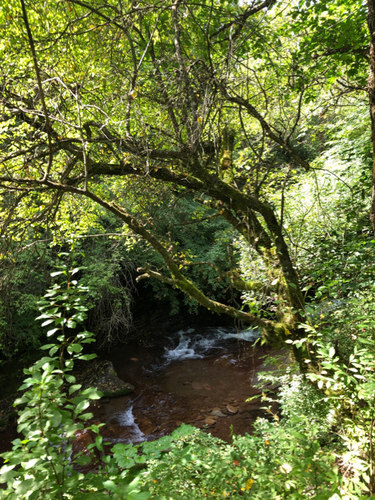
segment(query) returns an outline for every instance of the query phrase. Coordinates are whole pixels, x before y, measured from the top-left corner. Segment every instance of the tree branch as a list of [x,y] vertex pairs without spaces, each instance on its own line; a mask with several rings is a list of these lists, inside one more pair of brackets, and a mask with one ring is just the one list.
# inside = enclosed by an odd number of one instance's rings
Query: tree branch
[[39,67],[33,38],[30,27],[29,23],[25,4],[24,0],[21,0],[22,11],[22,15],[27,33],[29,43],[32,54],[34,66],[35,71],[43,110],[45,119],[45,128],[47,133],[48,139],[49,158],[47,168],[44,175],[45,180],[49,175],[53,160],[52,142],[51,131],[51,127],[48,113],[45,98]]

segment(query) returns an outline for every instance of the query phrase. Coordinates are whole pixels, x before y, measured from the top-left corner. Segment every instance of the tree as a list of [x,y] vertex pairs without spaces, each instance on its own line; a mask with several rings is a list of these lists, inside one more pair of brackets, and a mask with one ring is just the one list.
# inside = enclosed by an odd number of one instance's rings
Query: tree
[[[299,336],[299,325],[304,315],[304,298],[283,229],[284,196],[288,185],[310,168],[311,155],[298,138],[304,125],[314,112],[311,103],[327,84],[314,57],[299,49],[300,39],[290,38],[290,23],[284,23],[282,15],[297,16],[294,10],[275,0],[240,3],[235,0],[206,0],[198,4],[189,0],[156,1],[70,0],[60,4],[33,3],[28,6],[21,0],[22,9],[6,1],[0,21],[10,35],[1,47],[3,73],[1,78],[2,150],[0,181],[3,205],[12,214],[34,203],[40,207],[33,215],[35,220],[56,213],[65,196],[84,197],[118,217],[134,233],[144,239],[164,260],[165,269],[144,268],[141,276],[157,279],[179,289],[208,309],[250,323],[277,337]],[[272,319],[221,303],[204,294],[186,274],[187,266],[165,234],[157,233],[148,214],[139,208],[139,200],[151,184],[153,190],[166,189],[171,193],[194,193],[196,202],[202,205],[202,218],[216,214],[225,219],[263,261],[269,276],[269,287],[278,294],[278,311]],[[240,289],[260,286],[257,282],[242,283],[234,263],[227,276]],[[10,230],[16,217],[12,215],[5,223]],[[330,75],[330,84],[339,77]]]

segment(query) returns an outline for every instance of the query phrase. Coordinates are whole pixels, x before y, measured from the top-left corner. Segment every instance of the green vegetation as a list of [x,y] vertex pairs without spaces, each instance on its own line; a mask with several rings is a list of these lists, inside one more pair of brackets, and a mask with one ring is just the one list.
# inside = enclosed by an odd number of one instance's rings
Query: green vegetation
[[[373,445],[375,374],[375,352],[371,338],[372,318],[357,312],[357,319],[363,323],[350,322],[354,331],[360,332],[352,344],[350,357],[344,362],[326,335],[306,326],[306,338],[293,342],[306,343],[313,356],[304,360],[313,368],[304,376],[290,370],[281,377],[277,372],[264,375],[267,381],[281,380],[279,395],[280,417],[269,408],[270,420],[258,419],[252,435],[234,436],[231,445],[190,426],[182,425],[170,435],[155,441],[134,445],[115,444],[108,454],[98,424],[84,424],[93,416],[88,410],[91,401],[101,397],[94,389],[82,390],[72,373],[74,360],[90,360],[95,355],[83,353],[84,344],[92,344],[94,335],[78,327],[86,320],[88,289],[78,284],[74,276],[82,270],[70,262],[61,265],[53,275],[57,281],[39,304],[41,320],[50,343],[41,348],[49,353],[24,372],[27,376],[22,387],[23,395],[14,403],[19,407],[18,430],[25,438],[14,440],[12,451],[2,454],[6,464],[0,469],[0,482],[6,484],[2,498],[74,498],[113,498],[138,500],[156,498],[220,498],[224,497],[267,498],[296,498],[345,499],[366,498],[373,492],[375,476],[373,472],[374,451]],[[81,451],[74,451],[78,431],[84,430],[96,437]],[[81,473],[79,468],[89,464],[96,465],[94,472]],[[265,405],[272,401],[268,394],[262,393]]]
[[[4,498],[96,498],[163,499],[212,497],[353,499],[375,497],[374,442],[375,346],[375,3],[340,0],[301,1],[177,0],[96,0],[4,1],[0,14],[0,118],[0,355],[5,361],[32,354],[46,341],[35,317],[47,328],[47,354],[27,370],[19,401],[19,430],[25,438],[16,440],[1,470]],[[82,390],[72,374],[74,360],[91,360],[86,344],[122,341],[129,335],[133,305],[138,291],[147,289],[151,309],[166,304],[172,314],[199,313],[199,306],[260,330],[263,342],[289,347],[294,357],[287,370],[263,376],[281,385],[276,394],[262,393],[270,418],[258,420],[252,435],[234,436],[230,445],[186,425],[156,442],[105,448],[98,425],[88,425],[90,401],[100,396],[91,390]],[[87,429],[94,437],[87,456],[73,453],[75,433]],[[96,470],[85,474],[78,469],[95,460]],[[279,402],[277,415],[267,406],[273,398]]]

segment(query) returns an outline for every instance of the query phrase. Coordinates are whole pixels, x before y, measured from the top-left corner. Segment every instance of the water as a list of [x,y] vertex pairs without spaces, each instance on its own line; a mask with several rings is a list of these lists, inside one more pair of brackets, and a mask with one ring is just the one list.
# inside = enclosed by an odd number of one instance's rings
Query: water
[[[231,437],[231,430],[240,435],[251,431],[253,423],[258,416],[264,416],[263,405],[258,399],[246,403],[248,398],[260,392],[254,385],[257,381],[257,372],[264,369],[262,357],[271,350],[258,345],[254,348],[254,342],[258,337],[257,332],[251,329],[240,331],[224,328],[183,329],[170,336],[160,335],[151,346],[142,345],[138,342],[124,346],[118,346],[109,356],[114,365],[119,377],[135,386],[135,394],[111,399],[102,399],[94,410],[95,423],[104,422],[102,433],[108,442],[136,443],[157,438],[170,433],[182,423],[190,424],[203,429],[218,437],[230,441]],[[0,438],[4,451],[10,447],[10,440],[15,437],[15,429],[9,427]]]
[[136,442],[156,438],[171,432],[182,423],[191,424],[207,430],[217,437],[230,440],[231,429],[240,434],[251,431],[252,422],[262,413],[258,399],[247,404],[246,399],[260,392],[254,385],[257,380],[257,372],[262,365],[262,356],[268,351],[263,347],[253,345],[259,334],[255,331],[250,329],[239,332],[232,329],[218,328],[191,329],[181,330],[170,337],[161,338],[159,345],[147,348],[135,344],[126,346],[122,349],[116,348],[111,357],[120,378],[133,384],[136,389],[134,395],[102,401],[101,407],[97,412],[97,418],[106,423],[105,432],[110,441]]
[[140,442],[145,440],[145,435],[140,429],[135,420],[133,412],[133,405],[130,405],[126,410],[115,415],[117,421],[119,426],[127,428],[127,431],[129,436],[127,441],[134,443]]
[[258,332],[252,329],[239,331],[221,328],[206,328],[203,333],[192,328],[186,330],[181,330],[177,332],[178,344],[174,347],[165,347],[164,357],[167,364],[178,360],[195,359],[201,359],[212,353],[213,355],[213,350],[224,350],[225,341],[232,340],[254,342],[259,336]]

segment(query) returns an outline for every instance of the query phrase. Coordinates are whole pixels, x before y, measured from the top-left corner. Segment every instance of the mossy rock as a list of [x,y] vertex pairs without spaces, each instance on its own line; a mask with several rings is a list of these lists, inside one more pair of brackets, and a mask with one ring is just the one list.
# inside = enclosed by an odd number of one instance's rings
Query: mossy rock
[[96,360],[91,363],[89,368],[77,376],[77,381],[82,384],[83,388],[90,387],[94,387],[103,393],[103,397],[117,397],[126,395],[134,392],[134,387],[132,384],[125,382],[118,377],[113,365],[111,361],[105,360]]

